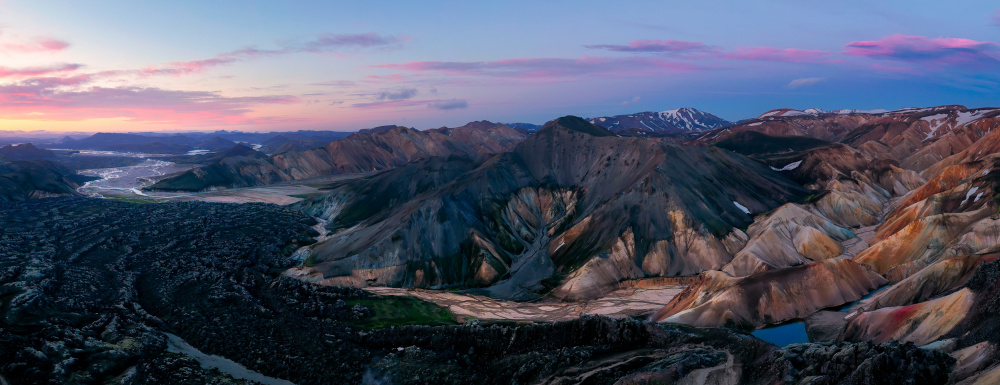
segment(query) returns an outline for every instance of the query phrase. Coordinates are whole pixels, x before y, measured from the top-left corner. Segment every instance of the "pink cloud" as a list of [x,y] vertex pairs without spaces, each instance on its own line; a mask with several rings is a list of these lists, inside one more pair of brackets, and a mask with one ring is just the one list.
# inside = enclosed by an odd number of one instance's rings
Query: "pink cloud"
[[378,65],[373,67],[421,73],[436,73],[457,76],[483,76],[528,79],[566,79],[595,75],[616,77],[635,76],[646,76],[672,72],[688,72],[706,68],[694,65],[656,59],[634,58],[597,58],[585,57],[578,59],[550,58],[521,58],[474,62],[458,62],[424,61]]
[[997,10],[992,17],[992,21],[994,26],[1000,26],[1000,10]]
[[0,86],[0,118],[43,120],[73,120],[103,118],[123,118],[133,121],[152,121],[194,124],[235,124],[263,118],[247,118],[255,106],[264,105],[298,103],[298,98],[284,95],[253,97],[225,97],[213,92],[169,90],[146,87],[96,87],[80,88],[90,80],[85,76],[64,78],[32,78]]
[[28,53],[51,52],[62,51],[69,47],[69,43],[59,40],[51,38],[38,38],[31,41],[25,42],[0,43],[0,52],[19,53]]
[[823,62],[828,60],[832,53],[828,51],[787,48],[761,47],[737,47],[735,52],[725,53],[720,56],[727,59],[781,62],[803,63],[816,62]]
[[894,34],[875,41],[858,41],[847,44],[843,53],[847,55],[868,57],[878,59],[927,64],[937,66],[993,67],[1000,66],[1000,45],[993,42],[986,42],[957,38],[932,38]]
[[619,52],[672,52],[677,53],[703,51],[713,50],[714,49],[700,42],[692,42],[673,40],[634,40],[625,45],[586,45],[585,48],[596,49],[600,49]]
[[12,78],[31,77],[51,75],[61,74],[74,71],[82,67],[80,64],[57,64],[57,65],[30,67],[14,68],[0,66],[0,78]]
[[392,108],[415,107],[425,107],[443,110],[460,109],[469,107],[467,101],[460,99],[433,99],[431,100],[405,100],[383,101],[351,104],[351,107],[361,109],[375,109]]
[[408,38],[404,37],[378,35],[374,33],[362,34],[322,34],[311,40],[301,43],[286,43],[276,49],[262,49],[251,47],[220,54],[210,58],[190,61],[179,61],[150,66],[137,71],[109,71],[102,74],[106,76],[137,75],[153,76],[157,75],[178,76],[200,73],[212,68],[222,66],[266,56],[275,56],[306,52],[311,53],[327,53],[345,50],[379,47],[387,48],[398,47]]

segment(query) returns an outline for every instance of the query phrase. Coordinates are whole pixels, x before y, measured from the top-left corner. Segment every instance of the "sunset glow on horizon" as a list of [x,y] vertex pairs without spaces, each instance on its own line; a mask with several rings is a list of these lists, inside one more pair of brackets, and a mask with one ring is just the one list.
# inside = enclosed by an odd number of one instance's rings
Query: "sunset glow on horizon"
[[561,115],[599,116],[692,107],[732,120],[746,119],[775,108],[871,109],[954,104],[976,107],[1000,105],[1000,12],[995,2],[978,1],[952,6],[895,1],[873,5],[866,2],[771,1],[733,6],[724,15],[714,12],[722,3],[675,4],[659,1],[636,1],[623,4],[589,1],[473,3],[461,2],[253,2],[231,1],[157,3],[113,1],[88,2],[0,0],[0,130],[102,131],[242,130],[247,131],[326,130],[348,131],[388,124],[425,128],[460,125],[475,120],[541,123]]

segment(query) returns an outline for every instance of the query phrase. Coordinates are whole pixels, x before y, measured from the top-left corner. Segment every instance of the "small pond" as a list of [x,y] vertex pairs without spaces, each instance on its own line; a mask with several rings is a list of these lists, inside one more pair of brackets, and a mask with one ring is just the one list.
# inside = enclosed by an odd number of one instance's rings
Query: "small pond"
[[809,341],[806,332],[804,321],[795,321],[779,325],[757,330],[751,333],[756,337],[781,347],[797,343],[808,343]]

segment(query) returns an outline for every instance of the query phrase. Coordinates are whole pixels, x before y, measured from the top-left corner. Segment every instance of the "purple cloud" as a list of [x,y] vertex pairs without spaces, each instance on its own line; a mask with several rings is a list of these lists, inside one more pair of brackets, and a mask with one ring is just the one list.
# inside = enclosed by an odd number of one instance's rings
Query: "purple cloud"
[[578,59],[550,58],[522,58],[475,62],[458,62],[424,61],[378,65],[373,67],[420,73],[436,73],[448,75],[501,77],[527,79],[563,79],[597,75],[613,77],[645,76],[673,72],[689,72],[704,68],[695,65],[655,59],[635,58],[595,58],[586,57]]
[[[319,36],[315,39],[304,44],[298,49],[310,52],[328,52],[343,48],[362,48],[398,46],[407,39],[406,37],[384,36],[373,33],[365,33],[363,34],[324,34]],[[289,49],[295,50],[294,47]]]
[[468,101],[461,99],[452,99],[429,104],[428,107],[443,110],[463,109],[468,107]]
[[[445,110],[449,109],[464,108],[468,106],[464,100],[454,99],[447,100],[443,99],[436,99],[432,100],[397,100],[381,101],[362,103],[356,103],[351,105],[352,108],[367,109],[395,108],[410,107],[421,107],[436,108]],[[465,102],[465,106],[460,105]]]
[[802,63],[827,61],[832,54],[828,51],[787,48],[761,47],[737,47],[735,52],[725,53],[720,56],[727,59],[782,62]]
[[814,85],[821,82],[827,79],[820,77],[810,77],[808,78],[801,78],[792,80],[788,85],[788,88],[796,88]]
[[80,88],[91,80],[86,76],[61,78],[36,78],[0,85],[0,118],[60,120],[72,120],[102,118],[124,118],[134,121],[182,122],[192,124],[244,124],[264,121],[259,118],[250,118],[246,116],[254,106],[266,104],[285,104],[298,102],[298,98],[283,95],[254,97],[225,97],[213,92],[169,90],[150,87],[100,87]]
[[403,89],[392,90],[388,90],[382,91],[376,94],[376,99],[382,101],[388,101],[403,100],[412,98],[417,95],[417,89],[413,88],[401,88]]
[[57,64],[57,65],[30,67],[14,68],[0,66],[0,78],[9,78],[30,77],[52,75],[61,74],[74,71],[82,67],[80,64]]
[[672,52],[676,53],[709,51],[715,49],[700,42],[692,42],[673,40],[634,40],[626,45],[586,45],[585,48],[596,49],[600,49],[619,52]]
[[981,68],[1000,66],[1000,45],[993,42],[986,42],[957,38],[932,38],[894,34],[875,41],[858,41],[847,44],[843,53],[847,55],[868,57],[878,59],[927,64],[934,66],[960,66]]
[[0,43],[0,52],[23,53],[55,52],[64,50],[69,47],[69,43],[52,38],[43,37],[24,42],[14,42]]
[[313,83],[310,85],[317,86],[321,86],[344,87],[353,87],[357,85],[354,81],[342,80],[336,80],[332,81],[327,81],[323,82]]
[[405,37],[384,36],[373,33],[363,34],[325,34],[302,44],[285,44],[277,49],[260,49],[251,47],[220,54],[210,58],[190,61],[179,61],[153,66],[137,71],[109,71],[104,75],[115,76],[132,74],[151,75],[172,75],[177,76],[203,72],[210,68],[261,57],[282,55],[307,52],[312,53],[321,53],[334,52],[345,49],[354,49],[378,47],[396,47],[406,40]]

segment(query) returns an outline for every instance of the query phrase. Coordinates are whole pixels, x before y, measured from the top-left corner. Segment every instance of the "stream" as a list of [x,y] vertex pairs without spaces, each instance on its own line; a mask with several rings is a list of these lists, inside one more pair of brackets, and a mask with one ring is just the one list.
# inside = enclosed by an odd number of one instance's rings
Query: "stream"
[[240,364],[221,356],[205,354],[189,344],[181,338],[175,335],[168,333],[164,333],[167,337],[167,351],[187,355],[197,360],[203,368],[216,368],[225,373],[235,378],[258,382],[267,385],[296,385],[290,381],[266,376],[258,372],[253,371]]
[[116,156],[144,158],[142,162],[131,166],[104,168],[89,169],[77,171],[82,175],[97,177],[101,179],[86,182],[76,190],[82,194],[93,197],[104,197],[108,195],[136,195],[143,196],[147,195],[140,189],[154,183],[152,178],[190,169],[191,165],[179,165],[175,163],[162,160],[157,158],[163,155],[106,151],[80,151],[79,155]]

